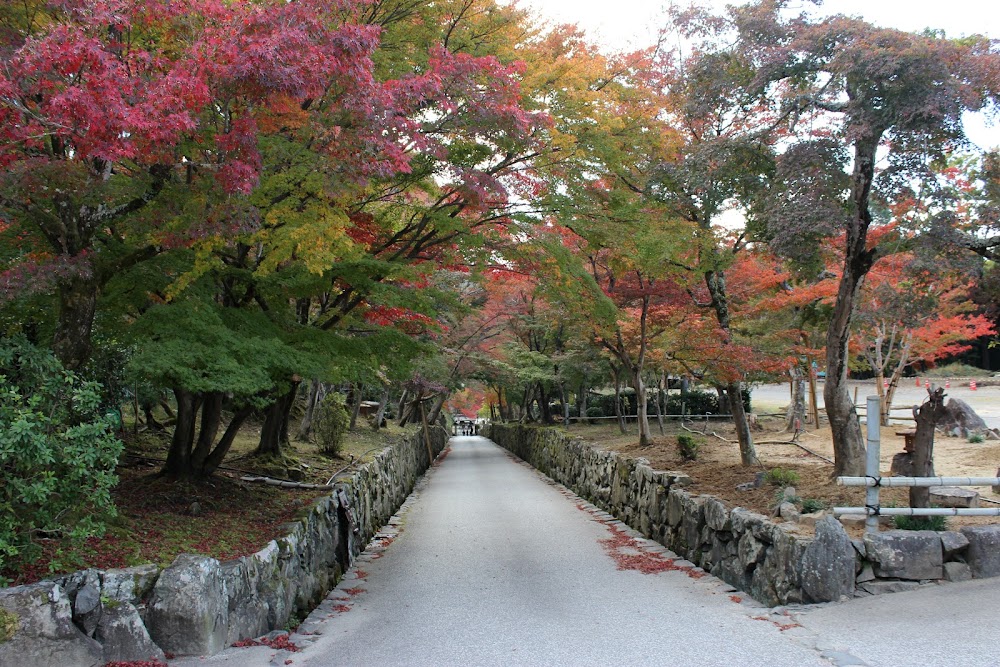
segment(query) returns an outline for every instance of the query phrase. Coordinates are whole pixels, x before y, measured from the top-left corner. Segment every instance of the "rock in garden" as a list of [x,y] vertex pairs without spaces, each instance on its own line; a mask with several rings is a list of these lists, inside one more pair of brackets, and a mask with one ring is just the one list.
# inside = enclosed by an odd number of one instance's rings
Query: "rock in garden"
[[830,515],[816,522],[816,537],[806,548],[801,562],[802,582],[802,589],[809,598],[816,602],[837,601],[843,596],[852,596],[855,586],[856,558],[854,548],[849,537],[841,524]]
[[936,423],[938,428],[946,432],[953,432],[957,430],[964,438],[973,433],[984,433],[989,429],[984,421],[973,409],[968,403],[956,398],[950,398],[945,408],[946,415]]
[[941,539],[935,531],[914,531],[894,530],[880,533],[866,533],[864,539],[868,559],[874,563],[875,574],[879,577],[913,580],[940,579],[943,575],[942,567],[943,561]]
[[147,612],[147,627],[152,638],[163,650],[179,655],[213,655],[225,648],[228,622],[228,603],[221,566],[216,559],[183,553],[162,572],[154,588]]
[[73,622],[70,601],[61,586],[50,581],[0,591],[0,639],[8,639],[0,642],[0,665],[9,665],[19,667],[52,667],[58,665],[70,665],[84,667],[95,667],[104,663],[100,644],[82,633]]
[[991,525],[987,526],[970,526],[961,528],[961,532],[970,541],[966,553],[966,559],[971,569],[972,577],[981,578],[1000,576],[1000,525]]
[[105,662],[155,661],[164,662],[166,659],[163,652],[152,640],[136,608],[131,603],[113,601],[106,606],[95,636],[103,647],[103,658]]
[[956,508],[976,508],[979,504],[979,493],[973,490],[955,487],[939,487],[937,488],[931,488],[929,493],[932,505],[943,507]]

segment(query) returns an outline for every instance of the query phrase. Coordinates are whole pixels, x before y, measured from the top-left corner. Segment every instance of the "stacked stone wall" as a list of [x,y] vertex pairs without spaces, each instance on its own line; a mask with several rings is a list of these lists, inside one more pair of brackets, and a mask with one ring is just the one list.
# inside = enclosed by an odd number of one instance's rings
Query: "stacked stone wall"
[[[211,655],[241,639],[254,638],[288,626],[305,617],[328,593],[368,542],[402,504],[431,462],[423,435],[419,433],[384,451],[348,476],[338,480],[332,493],[316,502],[302,519],[287,526],[287,534],[250,556],[223,563],[202,555],[182,554],[165,570],[153,565],[111,570],[87,570],[35,584],[0,590],[0,612],[4,624],[0,636],[0,664],[22,667],[94,667],[113,661],[164,660],[166,655]],[[448,433],[436,426],[431,432],[434,456],[445,448]]]
[[910,589],[923,583],[1000,575],[1000,526],[980,526],[947,532],[895,530],[866,535],[863,540],[851,540],[839,521],[828,515],[816,521],[815,538],[801,537],[765,516],[739,507],[731,508],[717,497],[695,494],[685,488],[692,481],[681,472],[653,470],[646,462],[605,451],[551,428],[493,424],[486,433],[492,440],[548,476],[655,541],[763,603],[772,605],[831,601],[854,595],[859,596]]

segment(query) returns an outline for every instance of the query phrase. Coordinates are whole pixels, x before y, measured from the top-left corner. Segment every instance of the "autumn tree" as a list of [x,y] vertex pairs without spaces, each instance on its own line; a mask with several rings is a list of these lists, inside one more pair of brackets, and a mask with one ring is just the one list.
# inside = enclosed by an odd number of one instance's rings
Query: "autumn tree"
[[[863,282],[877,260],[891,251],[893,238],[890,234],[876,243],[869,233],[886,222],[878,217],[879,205],[928,176],[928,162],[963,143],[962,114],[996,104],[998,97],[997,73],[1000,55],[987,38],[946,39],[934,33],[912,34],[873,26],[859,19],[837,16],[816,21],[803,14],[786,19],[785,2],[765,1],[732,11],[740,53],[755,69],[744,89],[780,100],[791,133],[783,160],[788,166],[780,185],[772,190],[783,200],[782,214],[768,217],[771,236],[781,245],[807,249],[821,239],[841,234],[844,252],[838,292],[827,334],[827,379],[823,394],[834,438],[836,475],[862,475],[865,450],[860,425],[846,385],[853,314]],[[846,188],[834,186],[847,173]],[[807,170],[791,168],[796,164],[811,165]]]

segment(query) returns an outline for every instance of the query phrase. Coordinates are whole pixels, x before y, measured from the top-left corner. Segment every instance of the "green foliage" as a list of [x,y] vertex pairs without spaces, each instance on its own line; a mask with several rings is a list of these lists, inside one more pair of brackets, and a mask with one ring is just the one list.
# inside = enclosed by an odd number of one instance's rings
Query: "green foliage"
[[691,434],[685,433],[681,433],[677,435],[677,441],[678,451],[683,460],[688,461],[693,461],[697,459],[701,448],[704,443],[701,439],[697,438]]
[[603,409],[598,406],[589,406],[586,411],[586,417],[593,418],[605,417],[606,416]]
[[986,440],[982,433],[970,433],[968,440],[969,443],[978,444],[982,443]]
[[822,500],[811,498],[806,498],[801,500],[801,509],[803,513],[809,514],[821,511],[827,509],[827,504]]
[[332,456],[337,456],[340,452],[345,434],[350,424],[350,415],[346,407],[345,397],[341,393],[333,392],[325,397],[322,403],[318,406],[314,420],[314,431],[318,439],[323,453]]
[[947,529],[947,517],[943,516],[933,516],[925,517],[898,515],[892,517],[894,528],[902,530],[911,530],[915,531],[924,530],[943,531]]
[[0,340],[0,469],[4,482],[0,487],[0,568],[36,557],[40,550],[35,540],[39,534],[62,537],[72,544],[104,531],[104,521],[116,513],[109,493],[117,480],[114,470],[123,445],[114,437],[111,422],[102,409],[102,391],[99,383],[81,380],[75,373],[65,370],[50,352],[35,348],[22,337]]
[[956,362],[949,364],[935,367],[920,372],[920,375],[935,378],[956,378],[979,377],[988,377],[990,372],[980,368],[963,363]]
[[799,474],[792,470],[776,467],[769,470],[765,473],[765,481],[772,485],[782,487],[790,486],[796,484],[799,480]]

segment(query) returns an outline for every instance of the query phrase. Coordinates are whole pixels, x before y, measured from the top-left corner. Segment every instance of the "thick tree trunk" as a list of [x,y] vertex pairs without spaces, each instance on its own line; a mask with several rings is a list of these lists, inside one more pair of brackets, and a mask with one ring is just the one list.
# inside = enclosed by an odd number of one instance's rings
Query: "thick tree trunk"
[[191,462],[192,469],[197,471],[202,469],[207,458],[211,452],[221,423],[222,408],[224,396],[219,392],[214,392],[206,395],[202,402],[201,425],[196,444],[192,453]]
[[[927,477],[934,476],[933,463],[933,448],[936,424],[945,415],[944,402],[944,388],[934,388],[929,394],[928,400],[915,410],[916,426],[916,432],[914,437],[913,466],[913,477]],[[921,508],[926,508],[930,506],[929,497],[930,488],[926,487],[910,487],[909,492],[910,507]]]
[[833,476],[863,476],[865,464],[865,447],[859,420],[848,390],[847,380],[849,352],[848,348],[854,305],[864,280],[876,257],[875,250],[867,248],[867,232],[872,220],[869,208],[870,193],[874,175],[875,156],[881,134],[875,127],[870,136],[859,137],[855,142],[854,167],[852,177],[851,195],[854,206],[854,217],[846,227],[845,258],[837,296],[827,333],[827,375],[824,390],[825,405],[832,431],[835,462]]
[[443,390],[435,399],[427,416],[429,423],[433,425],[438,421],[442,409],[447,399],[448,395]]
[[161,473],[165,475],[176,478],[185,478],[191,476],[191,454],[195,436],[197,413],[197,402],[194,394],[185,390],[174,388],[177,407],[177,418],[171,446]]
[[540,413],[541,422],[546,425],[550,425],[554,423],[554,419],[552,413],[549,403],[549,397],[544,387],[543,383],[539,382],[537,385],[537,390],[538,402]]
[[281,457],[283,453],[283,446],[288,444],[288,427],[289,415],[299,382],[293,382],[290,390],[285,394],[281,396],[265,410],[265,419],[261,429],[261,433],[258,446],[254,452],[253,456],[264,456]]
[[75,277],[59,287],[59,313],[52,344],[53,352],[66,368],[74,370],[82,366],[89,359],[92,347],[91,338],[99,288],[95,280]]

